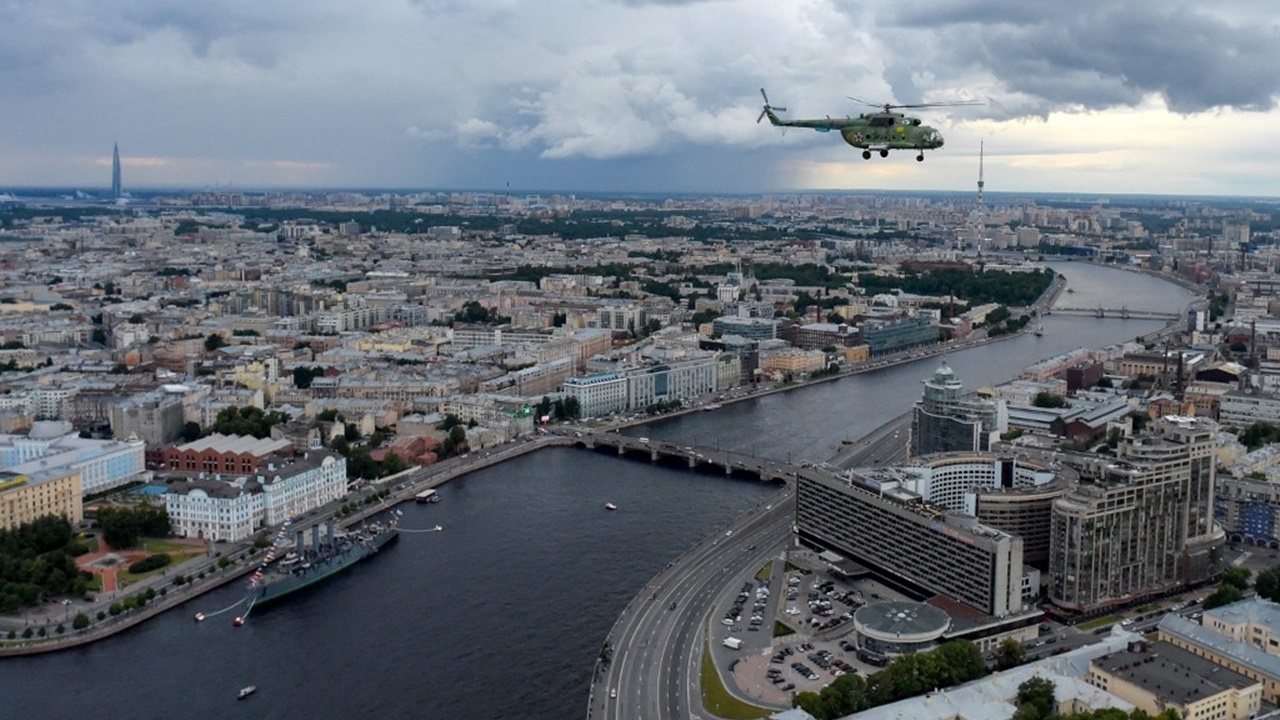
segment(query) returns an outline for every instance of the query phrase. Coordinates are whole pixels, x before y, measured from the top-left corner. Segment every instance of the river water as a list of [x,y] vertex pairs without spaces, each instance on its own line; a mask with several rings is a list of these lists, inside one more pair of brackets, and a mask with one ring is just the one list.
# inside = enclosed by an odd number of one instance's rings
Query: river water
[[[691,543],[775,492],[759,483],[685,472],[568,449],[553,448],[451,482],[441,489],[442,503],[404,506],[403,528],[445,527],[440,533],[407,533],[375,558],[312,590],[256,611],[245,628],[232,629],[228,614],[196,624],[191,616],[230,605],[241,596],[237,587],[223,588],[105,642],[64,653],[0,660],[0,716],[18,718],[401,718],[562,720],[583,715],[592,663],[608,630],[626,603],[650,578]],[[932,358],[874,373],[803,388],[649,425],[643,432],[651,436],[784,458],[825,460],[845,438],[857,438],[910,408],[938,361]],[[1047,316],[1044,337],[1026,336],[953,354],[947,359],[968,389],[1003,381],[1030,363],[1080,346],[1098,347],[1156,330],[1160,322]],[[1078,292],[1061,296],[1062,305],[1180,311],[1192,295],[1171,284],[1144,275],[1078,263],[1056,265]],[[253,682],[260,690],[251,699],[236,701],[236,690]],[[616,513],[603,510],[606,501],[620,506]]]

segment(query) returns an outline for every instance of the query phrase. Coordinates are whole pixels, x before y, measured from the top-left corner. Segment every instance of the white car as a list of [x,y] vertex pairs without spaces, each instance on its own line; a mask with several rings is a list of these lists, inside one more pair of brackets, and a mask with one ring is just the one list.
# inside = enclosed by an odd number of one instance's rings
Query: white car
[[609,695],[611,699],[616,699],[617,696],[617,692],[616,688],[611,688],[610,691]]

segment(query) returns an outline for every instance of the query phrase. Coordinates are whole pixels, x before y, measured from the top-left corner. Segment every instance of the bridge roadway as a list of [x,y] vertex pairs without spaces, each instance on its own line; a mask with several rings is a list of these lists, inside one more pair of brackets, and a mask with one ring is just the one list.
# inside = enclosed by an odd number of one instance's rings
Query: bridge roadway
[[738,475],[757,478],[767,481],[782,481],[794,476],[800,467],[753,454],[742,453],[700,446],[683,446],[669,441],[650,441],[646,438],[624,435],[614,432],[597,432],[583,428],[559,429],[560,434],[573,434],[575,444],[594,450],[613,448],[619,455],[647,459],[652,462],[677,464],[693,469],[717,469],[728,475]]
[[[650,457],[677,459],[693,467],[711,465],[734,474],[746,474],[787,483],[778,494],[710,534],[669,565],[628,604],[610,632],[593,675],[587,713],[588,719],[625,720],[696,718],[712,717],[703,708],[700,674],[704,646],[708,645],[723,682],[727,658],[737,655],[716,645],[718,609],[731,605],[741,583],[753,577],[758,569],[790,548],[796,506],[790,477],[905,460],[910,413],[899,417],[860,440],[843,446],[823,467],[798,468],[772,459],[706,448],[678,446],[672,443],[645,444],[638,439],[613,433],[592,433],[579,428],[563,431],[576,436],[576,441],[587,447],[611,446],[628,456],[650,450]],[[729,679],[725,684],[730,693],[754,705],[761,703],[738,692]],[[767,628],[759,634],[765,642],[771,635]],[[744,641],[758,640],[745,633]]]
[[1148,310],[1131,310],[1126,307],[1118,308],[1088,307],[1051,307],[1041,312],[1045,315],[1055,314],[1062,315],[1092,316],[1099,318],[1111,318],[1172,321],[1179,320],[1182,316],[1175,313],[1171,313]]

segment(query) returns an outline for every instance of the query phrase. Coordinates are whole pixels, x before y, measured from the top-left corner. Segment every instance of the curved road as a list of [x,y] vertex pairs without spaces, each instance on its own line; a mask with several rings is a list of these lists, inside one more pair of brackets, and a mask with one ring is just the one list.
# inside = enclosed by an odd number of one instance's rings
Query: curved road
[[711,608],[725,603],[742,577],[749,577],[786,547],[794,514],[794,496],[788,487],[755,512],[745,515],[720,528],[673,563],[631,602],[609,635],[608,642],[614,650],[607,666],[602,667],[592,691],[588,715],[613,720],[631,720],[699,717],[702,704],[699,678],[705,625]]
[[[753,577],[764,564],[780,556],[791,541],[796,502],[790,485],[764,504],[716,530],[667,567],[626,608],[607,638],[608,660],[598,665],[588,706],[588,717],[621,720],[700,718],[709,715],[703,711],[700,671],[708,625],[719,617],[719,609],[729,607],[742,582]],[[842,467],[855,467],[901,461],[905,456],[910,414],[895,419],[854,444],[843,447],[829,463]],[[746,646],[765,645],[771,636],[771,622],[756,634],[741,633]],[[712,655],[724,657],[732,653],[716,647],[717,633],[711,633]],[[761,459],[760,467],[772,462]]]

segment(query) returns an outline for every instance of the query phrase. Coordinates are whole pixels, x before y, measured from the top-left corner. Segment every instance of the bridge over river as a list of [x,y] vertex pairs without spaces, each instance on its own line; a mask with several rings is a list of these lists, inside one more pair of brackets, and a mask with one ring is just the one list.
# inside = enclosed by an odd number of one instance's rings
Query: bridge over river
[[1126,305],[1119,308],[1099,307],[1056,307],[1043,311],[1044,315],[1056,314],[1061,315],[1091,316],[1102,319],[1107,318],[1174,321],[1181,319],[1182,315],[1176,313],[1147,310],[1131,310]]
[[645,460],[658,464],[685,467],[694,470],[721,472],[726,475],[757,479],[768,482],[784,482],[795,477],[804,468],[762,456],[698,446],[691,446],[610,432],[597,432],[584,429],[561,430],[560,433],[572,433],[575,445],[592,450],[615,453],[619,456]]

